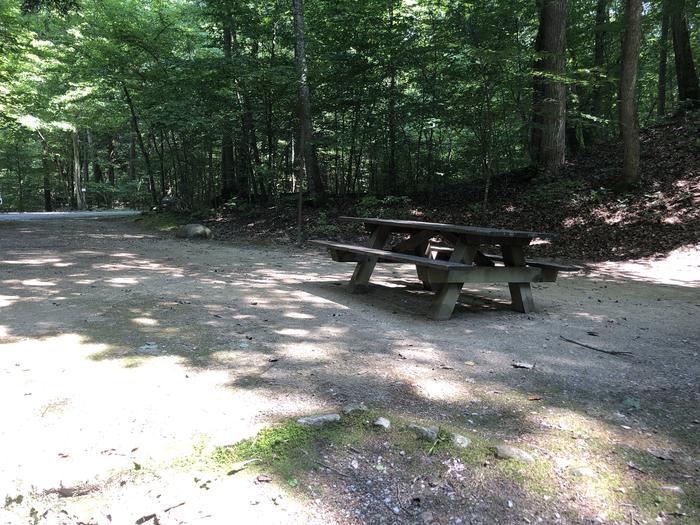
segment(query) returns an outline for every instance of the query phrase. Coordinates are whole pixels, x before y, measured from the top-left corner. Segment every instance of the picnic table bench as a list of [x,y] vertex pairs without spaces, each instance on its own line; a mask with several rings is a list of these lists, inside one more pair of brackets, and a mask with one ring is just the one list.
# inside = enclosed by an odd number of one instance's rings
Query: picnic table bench
[[[527,312],[534,310],[530,282],[555,282],[559,272],[576,271],[580,268],[543,261],[526,260],[524,250],[535,238],[552,239],[555,235],[537,232],[497,229],[428,222],[371,218],[341,217],[345,221],[363,223],[370,233],[368,246],[346,244],[332,241],[318,240],[310,241],[328,249],[333,260],[341,262],[355,262],[356,266],[349,287],[354,294],[367,291],[371,275],[377,263],[399,263],[415,265],[419,277],[426,289],[436,292],[428,313],[429,318],[440,320],[450,319],[464,283],[508,283],[513,307],[516,311]],[[393,233],[408,234],[407,238],[386,250],[385,245]],[[481,249],[483,245],[500,247],[501,255],[483,253]]]

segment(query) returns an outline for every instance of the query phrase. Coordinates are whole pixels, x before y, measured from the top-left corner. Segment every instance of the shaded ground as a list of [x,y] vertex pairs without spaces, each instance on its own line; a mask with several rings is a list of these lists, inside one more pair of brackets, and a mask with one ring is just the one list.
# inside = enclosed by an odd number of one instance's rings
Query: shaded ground
[[[4,451],[0,463],[0,523],[48,522],[57,516],[69,523],[186,523],[219,523],[231,517],[265,523],[520,523],[525,522],[694,523],[698,521],[700,429],[698,377],[700,282],[697,247],[680,250],[664,260],[601,264],[552,285],[535,285],[536,314],[524,315],[509,311],[505,289],[489,285],[466,290],[451,321],[439,323],[424,318],[430,297],[418,287],[408,266],[384,266],[374,282],[383,287],[361,297],[348,294],[344,286],[353,267],[331,261],[319,252],[237,244],[181,242],[122,221],[0,223],[0,440]],[[285,419],[335,409],[351,401],[365,403],[373,411],[308,434]],[[247,455],[232,445],[271,426],[281,429],[258,465],[231,475],[232,463]],[[459,432],[474,440],[467,450],[418,440],[403,427],[410,420]],[[494,459],[490,446],[509,442],[533,454],[534,464]],[[562,336],[603,349],[632,351],[633,357],[611,356],[563,341]],[[385,432],[370,424],[380,414],[393,420],[392,430]],[[536,364],[533,370],[512,368],[513,360]],[[253,443],[266,443],[264,431]]]

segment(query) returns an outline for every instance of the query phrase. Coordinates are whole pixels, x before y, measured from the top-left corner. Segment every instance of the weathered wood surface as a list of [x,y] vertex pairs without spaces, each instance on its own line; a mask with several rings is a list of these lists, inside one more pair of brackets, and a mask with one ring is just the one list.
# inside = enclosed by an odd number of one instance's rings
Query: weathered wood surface
[[432,259],[425,257],[362,246],[352,245],[320,240],[313,240],[309,242],[319,245],[327,247],[332,250],[336,250],[340,252],[345,252],[384,259],[400,263],[413,264],[444,271],[452,269],[470,270],[473,266],[465,264],[441,260]]
[[[580,268],[542,261],[525,260],[524,249],[535,238],[553,239],[555,235],[539,232],[496,229],[414,221],[351,217],[340,217],[344,220],[363,223],[371,233],[368,247],[321,240],[315,240],[311,242],[328,248],[334,261],[357,262],[350,284],[351,292],[366,292],[370,278],[377,263],[391,262],[415,265],[419,277],[427,289],[436,292],[427,317],[438,320],[449,319],[455,307],[464,283],[508,283],[513,309],[523,312],[534,311],[534,304],[530,282],[555,282],[558,271],[575,271]],[[390,233],[408,233],[412,236],[388,250],[383,249]],[[483,245],[499,245],[504,255],[485,255],[478,249]],[[431,246],[432,237],[440,237],[453,247]]]
[[393,232],[411,232],[422,231],[441,232],[472,236],[486,239],[497,244],[501,241],[509,243],[517,240],[528,243],[534,238],[549,239],[554,239],[557,235],[541,232],[536,232],[478,227],[419,221],[396,220],[373,218],[349,217],[343,216],[341,220],[352,222],[360,222],[372,226],[383,226],[390,227]]

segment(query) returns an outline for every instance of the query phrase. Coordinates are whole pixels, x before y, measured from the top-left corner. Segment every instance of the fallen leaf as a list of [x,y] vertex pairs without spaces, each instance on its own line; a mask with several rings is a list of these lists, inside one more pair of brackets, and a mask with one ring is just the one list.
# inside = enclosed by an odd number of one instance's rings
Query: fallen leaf
[[261,474],[256,477],[256,482],[260,483],[265,482],[270,482],[272,481],[272,477],[268,475],[264,474]]
[[476,363],[473,361],[465,361],[465,363],[464,364],[468,366],[476,366]]
[[537,401],[542,399],[543,398],[539,395],[535,394],[529,394],[528,396],[528,400],[531,401]]

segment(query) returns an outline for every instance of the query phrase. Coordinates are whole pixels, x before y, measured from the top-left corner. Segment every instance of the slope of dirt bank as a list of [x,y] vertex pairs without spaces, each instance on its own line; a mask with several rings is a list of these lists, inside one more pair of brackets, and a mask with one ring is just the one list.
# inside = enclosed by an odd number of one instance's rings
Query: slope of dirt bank
[[[483,184],[459,184],[443,189],[428,203],[417,195],[409,205],[398,199],[364,203],[350,200],[332,201],[327,209],[308,208],[305,214],[306,238],[321,237],[351,238],[362,234],[361,230],[348,230],[347,225],[338,223],[337,217],[343,215],[365,215],[424,220],[551,232],[560,235],[557,243],[536,245],[531,252],[539,256],[586,261],[622,260],[663,254],[682,246],[697,243],[700,239],[700,122],[697,117],[684,117],[644,130],[641,136],[641,184],[636,188],[622,192],[614,191],[621,169],[621,144],[616,141],[600,145],[572,159],[557,180],[540,179],[525,170],[497,176],[492,182],[488,210],[484,217],[480,207],[483,196]],[[209,223],[218,237],[235,239],[243,236],[287,242],[295,240],[296,213],[292,204],[268,206],[245,213],[212,217]]]

